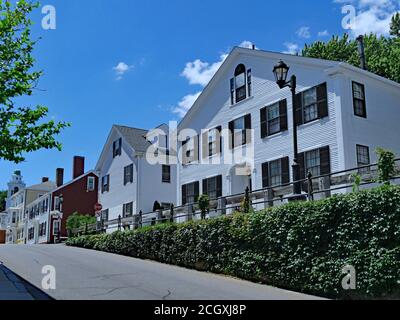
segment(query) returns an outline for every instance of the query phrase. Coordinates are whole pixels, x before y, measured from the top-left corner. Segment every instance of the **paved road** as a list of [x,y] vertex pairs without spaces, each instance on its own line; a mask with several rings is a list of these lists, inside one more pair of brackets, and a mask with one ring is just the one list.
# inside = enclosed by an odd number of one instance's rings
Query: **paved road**
[[149,261],[145,261],[111,254],[76,248],[72,248],[61,245],[45,245],[41,246],[0,246],[0,262],[24,279],[40,288],[43,276],[41,272],[44,265],[53,265],[56,269],[56,290],[44,291],[55,299],[68,300],[111,300],[115,299],[124,300],[215,300],[307,300],[316,298],[283,290],[217,275],[199,272]]

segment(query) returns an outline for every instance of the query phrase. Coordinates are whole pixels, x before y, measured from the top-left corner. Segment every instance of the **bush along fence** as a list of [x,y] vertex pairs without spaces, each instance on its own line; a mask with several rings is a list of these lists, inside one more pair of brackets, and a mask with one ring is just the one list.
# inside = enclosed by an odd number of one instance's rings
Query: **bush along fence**
[[[383,185],[374,189],[343,195],[333,196],[324,200],[305,202],[294,202],[287,205],[249,214],[238,214],[207,220],[177,224],[163,224],[131,231],[80,237],[69,239],[67,245],[99,250],[144,259],[148,259],[195,269],[230,275],[287,289],[332,298],[344,299],[359,298],[400,298],[400,186]],[[344,278],[343,269],[346,264],[355,268],[356,290],[344,290],[342,284]]]

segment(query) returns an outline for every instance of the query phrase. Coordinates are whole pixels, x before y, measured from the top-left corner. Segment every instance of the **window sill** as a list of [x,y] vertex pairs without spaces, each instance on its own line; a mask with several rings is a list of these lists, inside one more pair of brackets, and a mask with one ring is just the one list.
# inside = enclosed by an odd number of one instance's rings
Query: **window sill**
[[229,106],[231,107],[229,108],[234,108],[238,106],[240,106],[240,105],[252,100],[253,98],[254,100],[254,96],[251,96],[239,102]]
[[281,131],[277,133],[270,135],[268,135],[262,138],[260,138],[264,141],[278,137],[282,136],[283,135],[288,131],[286,129],[285,131]]

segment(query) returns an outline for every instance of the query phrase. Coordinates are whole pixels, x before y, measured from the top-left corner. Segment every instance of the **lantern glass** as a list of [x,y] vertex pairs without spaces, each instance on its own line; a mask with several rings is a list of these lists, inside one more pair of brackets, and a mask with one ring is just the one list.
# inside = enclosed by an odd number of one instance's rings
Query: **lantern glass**
[[274,68],[273,70],[275,77],[276,82],[281,86],[282,84],[286,83],[289,69],[291,69],[281,60]]

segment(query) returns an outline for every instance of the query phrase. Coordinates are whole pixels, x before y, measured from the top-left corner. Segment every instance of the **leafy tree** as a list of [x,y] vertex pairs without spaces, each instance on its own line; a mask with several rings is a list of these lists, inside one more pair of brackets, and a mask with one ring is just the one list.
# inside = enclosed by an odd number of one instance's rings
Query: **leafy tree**
[[[392,80],[400,83],[400,38],[391,38],[379,37],[374,34],[370,34],[364,36],[366,58],[369,71]],[[350,38],[348,34],[344,34],[342,37],[334,36],[327,42],[318,41],[310,45],[306,45],[302,51],[302,56],[322,59],[346,62],[356,67],[360,67],[360,61],[358,51],[358,45],[356,40]]]
[[70,234],[74,234],[74,230],[79,228],[84,227],[87,225],[92,225],[96,223],[96,217],[95,217],[88,215],[82,215],[77,212],[74,213],[74,214],[67,218],[66,227]]
[[55,138],[68,124],[63,122],[57,123],[53,121],[45,122],[44,118],[48,115],[48,108],[44,106],[38,106],[34,108],[26,106],[17,107],[15,100],[25,96],[31,96],[42,74],[42,71],[32,71],[35,61],[32,54],[36,41],[31,40],[31,28],[32,22],[28,16],[38,5],[27,0],[20,0],[13,5],[9,0],[0,0],[0,134],[0,159],[6,160],[18,163],[24,160],[23,153],[36,151],[44,148],[61,150],[61,144]]
[[400,38],[400,14],[398,11],[392,18],[390,26],[390,34],[393,36]]
[[5,210],[5,203],[7,196],[7,191],[0,191],[0,212],[1,212]]

